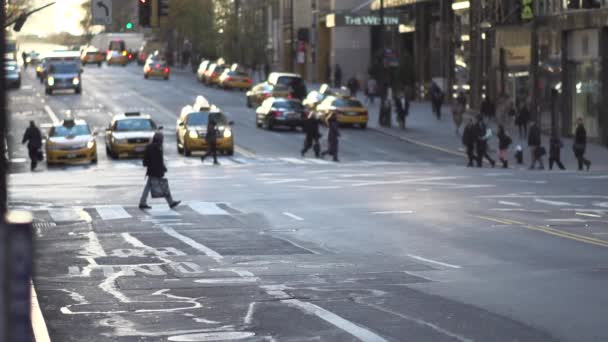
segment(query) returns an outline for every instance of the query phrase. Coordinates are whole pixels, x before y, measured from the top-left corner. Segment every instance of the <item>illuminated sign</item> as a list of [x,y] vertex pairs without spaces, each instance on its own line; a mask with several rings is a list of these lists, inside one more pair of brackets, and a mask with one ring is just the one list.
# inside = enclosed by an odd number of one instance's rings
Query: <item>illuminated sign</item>
[[[372,14],[368,15],[344,14],[335,13],[327,15],[326,20],[326,27],[345,26],[377,26],[381,25],[381,19],[379,15]],[[384,17],[384,25],[391,26],[396,26],[400,24],[400,19],[398,16],[386,15]]]
[[533,0],[521,0],[521,19],[524,20],[530,20],[534,18],[534,15],[532,7],[533,5]]

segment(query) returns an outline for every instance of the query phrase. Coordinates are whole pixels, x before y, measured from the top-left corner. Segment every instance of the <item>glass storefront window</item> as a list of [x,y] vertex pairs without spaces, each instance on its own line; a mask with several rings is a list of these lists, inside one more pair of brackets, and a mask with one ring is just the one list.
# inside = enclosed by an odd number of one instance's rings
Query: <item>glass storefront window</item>
[[[577,63],[572,63],[570,67],[570,78],[572,81],[571,93],[572,99],[572,122],[575,123],[578,116],[583,117],[588,137],[595,138],[599,137],[599,122],[600,90],[600,83],[597,76],[600,75],[600,62],[596,60],[589,60]],[[574,134],[575,126],[573,123],[572,131]]]

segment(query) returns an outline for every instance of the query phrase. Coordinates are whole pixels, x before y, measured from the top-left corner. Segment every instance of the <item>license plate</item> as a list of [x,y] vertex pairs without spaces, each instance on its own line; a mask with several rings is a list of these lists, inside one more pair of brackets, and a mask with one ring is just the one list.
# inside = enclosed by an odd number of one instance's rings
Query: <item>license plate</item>
[[69,159],[72,159],[77,157],[77,154],[73,153],[71,153],[67,155],[68,160]]
[[145,149],[145,147],[143,146],[139,147],[137,147],[135,148],[135,152],[143,152]]
[[298,117],[297,113],[287,113],[286,116],[290,119],[296,119]]

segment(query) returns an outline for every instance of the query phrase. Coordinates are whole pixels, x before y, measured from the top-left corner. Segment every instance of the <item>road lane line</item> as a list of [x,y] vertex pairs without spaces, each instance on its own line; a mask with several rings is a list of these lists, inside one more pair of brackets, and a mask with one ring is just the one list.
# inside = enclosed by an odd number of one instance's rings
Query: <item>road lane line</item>
[[196,201],[194,202],[189,202],[187,205],[196,212],[202,215],[231,215],[228,212],[220,208],[217,204],[213,202],[208,202]]
[[304,164],[308,164],[308,162],[304,160],[295,158],[290,158],[284,157],[279,159],[288,163],[303,165]]
[[234,148],[235,152],[244,156],[244,157],[251,158],[255,158],[256,156],[255,152],[244,148],[238,145],[235,145]]
[[57,116],[53,111],[50,106],[46,105],[45,104],[44,108],[46,112],[49,116],[53,123],[54,124],[59,124],[60,122],[59,118]]
[[283,215],[287,216],[295,220],[300,221],[304,221],[304,219],[296,215],[289,212],[283,212]]
[[249,305],[247,313],[244,319],[244,324],[247,325],[251,325],[253,317],[254,310],[255,308],[256,302],[251,302]]
[[217,262],[219,262],[224,259],[220,254],[213,250],[209,248],[186,236],[179,233],[172,228],[168,226],[163,225],[159,225],[159,228],[168,235],[173,237],[188,245],[197,250],[203,253]]
[[372,212],[373,215],[382,215],[399,214],[412,214],[415,212],[411,210],[403,210],[401,211],[384,211]]
[[601,218],[602,216],[600,215],[587,213],[577,212],[574,214],[581,216],[592,217],[597,218]]
[[521,207],[521,205],[519,203],[506,201],[500,201],[497,203],[504,205],[510,206]]
[[415,255],[409,254],[408,253],[408,257],[421,261],[431,263],[450,268],[456,269],[460,269],[462,267],[460,266],[451,264],[438,261],[430,259]]
[[580,205],[569,203],[570,202],[556,201],[546,200],[541,198],[535,198],[534,201],[540,203],[556,206],[578,206]]
[[107,206],[95,206],[94,208],[102,220],[111,220],[131,218],[132,217],[122,206],[116,205],[109,205]]
[[388,341],[375,333],[369,330],[343,318],[321,307],[311,303],[301,301],[297,299],[289,299],[280,301],[282,302],[301,309],[308,313],[316,316],[354,336],[365,342],[388,342]]
[[31,288],[31,321],[34,338],[35,342],[51,342],[50,337],[48,331],[39,303],[33,282],[32,281]]

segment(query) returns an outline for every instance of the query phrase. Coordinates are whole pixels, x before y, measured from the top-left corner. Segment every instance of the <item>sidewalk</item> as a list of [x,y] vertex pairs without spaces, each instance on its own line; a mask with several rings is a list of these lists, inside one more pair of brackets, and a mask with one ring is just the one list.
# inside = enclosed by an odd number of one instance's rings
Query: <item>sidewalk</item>
[[[364,94],[360,91],[357,98],[368,107],[369,120],[368,127],[382,133],[408,142],[454,155],[463,156],[463,166],[466,162],[465,150],[461,142],[461,136],[457,135],[453,123],[450,105],[443,105],[442,110],[442,120],[437,120],[432,110],[430,102],[426,101],[411,102],[405,130],[399,129],[396,120],[396,113],[392,114],[392,128],[387,128],[379,126],[379,99],[375,100],[374,104],[366,104]],[[507,133],[513,138],[513,143],[510,148],[509,155],[510,167],[525,168],[529,167],[531,161],[527,145],[527,138],[520,140],[519,135],[515,128],[507,128]],[[586,158],[592,161],[591,170],[597,170],[608,171],[608,148],[597,144],[587,144]],[[561,155],[562,162],[567,170],[577,170],[578,164],[572,150],[573,138],[562,137],[563,147]],[[497,125],[494,121],[489,121],[487,126],[493,130],[494,136],[490,141],[490,154],[492,158],[497,159],[497,149],[498,142],[496,137]],[[522,146],[524,153],[524,165],[517,165],[514,158],[515,150],[518,143]],[[462,133],[464,125],[469,118],[474,118],[474,113],[466,112],[460,132]],[[542,135],[542,144],[549,151],[549,135]],[[319,84],[307,83],[308,91],[319,89]],[[543,160],[548,170],[548,156],[544,156]]]

